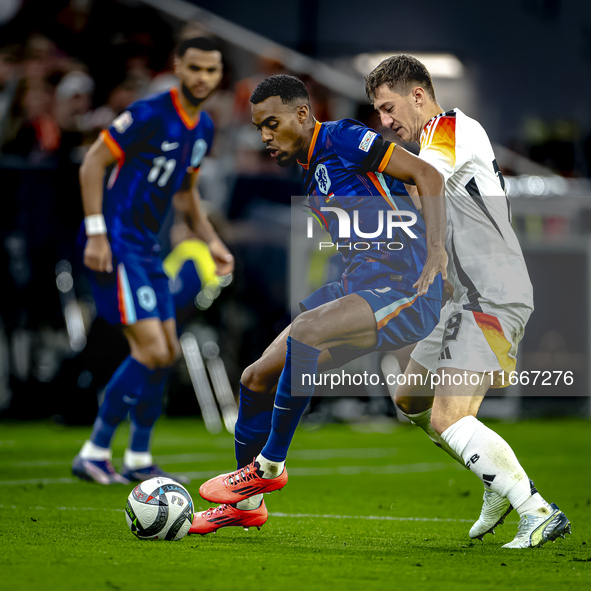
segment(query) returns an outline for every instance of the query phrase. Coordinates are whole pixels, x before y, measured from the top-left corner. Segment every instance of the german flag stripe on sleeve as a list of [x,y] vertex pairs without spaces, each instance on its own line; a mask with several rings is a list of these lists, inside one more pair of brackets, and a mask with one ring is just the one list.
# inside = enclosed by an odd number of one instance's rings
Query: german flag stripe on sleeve
[[427,124],[423,131],[421,138],[420,147],[421,151],[425,149],[430,149],[439,151],[452,168],[455,167],[456,159],[456,120],[455,116],[443,115],[436,117]]

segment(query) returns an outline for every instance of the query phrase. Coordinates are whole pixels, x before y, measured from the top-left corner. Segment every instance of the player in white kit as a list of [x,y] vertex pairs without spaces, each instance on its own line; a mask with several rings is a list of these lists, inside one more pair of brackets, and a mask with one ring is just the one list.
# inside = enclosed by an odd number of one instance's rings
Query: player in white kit
[[517,349],[533,307],[533,292],[520,246],[511,225],[511,212],[503,178],[497,165],[489,138],[480,124],[457,109],[444,112],[437,102],[429,73],[421,62],[409,55],[396,55],[385,60],[366,77],[366,92],[380,115],[383,125],[393,130],[405,142],[420,142],[420,157],[435,167],[444,176],[447,216],[448,281],[453,289],[453,297],[442,309],[440,322],[430,335],[415,347],[405,374],[422,375],[422,382],[411,379],[397,389],[395,401],[400,410],[415,424],[421,427],[437,445],[476,474],[485,485],[484,502],[481,515],[470,531],[470,537],[481,539],[503,521],[514,507],[521,517],[516,538],[502,547],[513,548],[535,547],[570,532],[570,522],[557,506],[547,504],[534,487],[508,444],[475,417],[487,389],[509,385],[509,374],[515,370]]
[[520,246],[511,225],[510,205],[504,190],[504,180],[498,168],[490,142],[482,126],[457,108],[432,117],[423,128],[420,138],[420,157],[434,166],[444,176],[446,183],[447,234],[446,246],[450,259],[448,280],[454,290],[454,296],[442,311],[440,323],[430,336],[418,345],[410,357],[434,374],[441,366],[478,372],[494,372],[496,388],[509,384],[509,374],[515,370],[517,348],[533,308],[533,292]]

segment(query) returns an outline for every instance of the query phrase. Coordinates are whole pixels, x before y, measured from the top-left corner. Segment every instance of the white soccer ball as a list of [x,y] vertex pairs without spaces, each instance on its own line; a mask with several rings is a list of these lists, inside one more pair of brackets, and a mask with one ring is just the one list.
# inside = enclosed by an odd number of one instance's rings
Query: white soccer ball
[[179,540],[187,534],[193,521],[194,505],[189,492],[177,482],[169,478],[157,477],[142,482],[135,487],[129,495],[126,506],[126,521],[132,532],[137,538],[145,540]]

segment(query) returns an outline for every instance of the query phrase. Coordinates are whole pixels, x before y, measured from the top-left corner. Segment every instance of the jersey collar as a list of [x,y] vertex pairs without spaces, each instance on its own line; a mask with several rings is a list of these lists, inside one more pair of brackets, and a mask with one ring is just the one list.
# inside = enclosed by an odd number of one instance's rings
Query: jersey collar
[[300,164],[304,170],[308,170],[311,160],[315,145],[322,124],[316,120],[312,140],[308,152],[307,159],[307,163],[303,163],[298,160],[298,164]]
[[455,117],[456,113],[454,112],[459,110],[457,109],[453,109],[449,111],[442,111],[438,113],[429,119],[422,128],[421,135],[422,136],[428,126],[436,119],[440,117],[444,117],[444,116],[448,117],[450,116]]
[[171,99],[174,107],[181,120],[182,120],[187,129],[192,130],[196,127],[199,122],[200,118],[200,111],[195,120],[192,120],[182,105],[180,100],[177,88],[173,87],[170,91]]

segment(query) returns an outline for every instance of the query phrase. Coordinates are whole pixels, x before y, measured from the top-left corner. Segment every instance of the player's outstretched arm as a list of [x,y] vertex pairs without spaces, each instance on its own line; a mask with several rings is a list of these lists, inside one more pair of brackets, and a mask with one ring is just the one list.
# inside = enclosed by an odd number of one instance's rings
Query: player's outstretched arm
[[79,173],[87,237],[87,241],[84,251],[84,264],[90,269],[100,272],[112,272],[112,254],[106,232],[106,228],[102,214],[104,177],[106,169],[116,160],[107,146],[100,137],[95,142],[88,151],[80,168]]
[[407,151],[397,146],[383,172],[394,177],[405,183],[414,184],[417,188],[423,211],[426,227],[426,236],[428,257],[419,280],[412,286],[417,288],[417,292],[420,296],[425,294],[437,275],[441,273],[444,281],[447,277],[447,254],[445,250],[446,220],[444,185],[443,177],[434,167]]
[[216,265],[216,275],[223,276],[232,273],[234,269],[234,259],[213,228],[201,206],[201,200],[197,181],[198,173],[194,172],[190,174],[189,182],[184,184],[180,191],[175,194],[173,202],[176,209],[187,216],[189,225],[198,238],[207,243],[212,257]]

